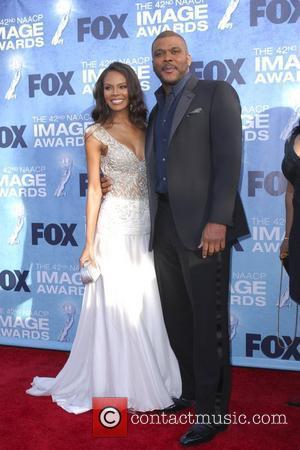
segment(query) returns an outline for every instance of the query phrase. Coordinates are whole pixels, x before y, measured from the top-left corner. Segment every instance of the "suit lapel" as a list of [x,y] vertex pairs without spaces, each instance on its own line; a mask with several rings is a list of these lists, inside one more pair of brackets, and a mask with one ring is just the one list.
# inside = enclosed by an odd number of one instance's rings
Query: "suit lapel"
[[198,81],[197,77],[192,76],[188,81],[185,86],[176,108],[173,119],[172,124],[169,140],[169,144],[177,128],[188,108],[195,95],[193,91],[194,87],[197,85]]
[[155,105],[149,117],[148,127],[147,128],[146,135],[145,152],[145,156],[148,174],[148,181],[149,183],[155,179],[155,163],[156,165],[154,146],[154,135],[155,123],[157,111],[157,105]]
[[[186,84],[183,91],[176,108],[174,115],[169,139],[169,143],[188,108],[195,95],[193,91],[195,87],[199,81],[196,77],[192,76],[191,77]],[[153,162],[154,158],[154,133],[155,121],[158,107],[156,103],[150,114],[146,137],[145,156],[148,163]]]
[[155,118],[157,110],[157,105],[155,105],[155,106],[151,112],[146,133],[145,155],[145,156],[148,162],[152,156],[154,152],[154,130]]

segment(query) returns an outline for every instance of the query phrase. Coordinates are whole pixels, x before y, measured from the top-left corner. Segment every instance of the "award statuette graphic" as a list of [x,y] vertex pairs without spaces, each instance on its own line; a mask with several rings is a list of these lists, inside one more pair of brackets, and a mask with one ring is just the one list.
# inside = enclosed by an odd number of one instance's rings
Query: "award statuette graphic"
[[300,105],[294,112],[291,116],[290,119],[284,128],[281,133],[280,138],[285,141],[287,140],[292,130],[300,117]]
[[70,303],[64,303],[62,307],[67,317],[59,336],[58,339],[59,342],[69,342],[68,334],[74,323],[74,319],[76,314],[76,309],[74,305]]
[[61,19],[59,23],[56,31],[52,39],[51,44],[54,46],[63,44],[63,41],[62,34],[68,23],[70,18],[70,14],[72,9],[72,2],[71,2],[67,0],[61,0],[57,3],[56,8],[57,12],[61,15]]
[[236,9],[239,3],[239,0],[230,0],[230,2],[223,16],[218,25],[218,29],[221,30],[232,29],[233,23],[231,22],[230,21],[233,13]]
[[22,59],[19,57],[15,57],[9,66],[13,73],[13,76],[9,87],[5,95],[5,99],[8,100],[12,100],[16,98],[16,90],[17,86],[20,82],[23,63]]
[[277,305],[280,309],[281,308],[288,306],[291,306],[291,301],[289,293],[289,288],[286,288],[284,292],[282,293],[280,297],[279,302]]
[[64,191],[66,183],[69,181],[71,175],[71,171],[73,162],[71,158],[65,157],[67,158],[63,158],[61,162],[62,162],[63,171],[60,182],[59,183],[54,193],[54,196],[59,197],[63,196],[65,195]]
[[11,245],[15,245],[19,244],[19,235],[24,225],[25,221],[25,212],[23,204],[18,204],[15,210],[17,217],[17,221],[12,233],[9,238],[8,240],[8,244]]
[[229,330],[230,336],[230,340],[232,340],[235,336],[237,332],[237,328],[239,323],[238,318],[233,314],[231,314],[230,317],[230,325]]

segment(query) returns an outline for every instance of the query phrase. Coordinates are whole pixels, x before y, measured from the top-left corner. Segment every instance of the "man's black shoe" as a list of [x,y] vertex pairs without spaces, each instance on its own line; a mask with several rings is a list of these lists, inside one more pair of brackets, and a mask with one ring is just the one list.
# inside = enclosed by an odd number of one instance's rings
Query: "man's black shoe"
[[182,397],[178,398],[172,398],[172,399],[174,403],[168,407],[160,411],[168,414],[169,413],[175,413],[182,410],[190,407],[193,406],[193,401],[191,400],[186,399]]
[[213,439],[218,432],[224,431],[228,427],[225,425],[220,425],[216,426],[204,424],[196,424],[191,427],[180,439],[180,443],[185,446],[190,446],[199,444],[207,442]]
[[217,430],[218,432],[225,431],[227,429],[229,425],[227,424],[215,424],[214,426]]
[[291,401],[293,400],[287,402],[287,403],[289,406],[300,407],[300,401]]

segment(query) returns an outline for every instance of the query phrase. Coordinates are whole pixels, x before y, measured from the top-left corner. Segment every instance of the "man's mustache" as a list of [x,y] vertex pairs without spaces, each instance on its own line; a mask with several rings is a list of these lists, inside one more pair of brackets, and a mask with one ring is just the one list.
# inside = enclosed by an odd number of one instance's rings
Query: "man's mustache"
[[173,69],[177,69],[177,67],[171,64],[166,64],[162,66],[162,70],[164,70],[172,68]]

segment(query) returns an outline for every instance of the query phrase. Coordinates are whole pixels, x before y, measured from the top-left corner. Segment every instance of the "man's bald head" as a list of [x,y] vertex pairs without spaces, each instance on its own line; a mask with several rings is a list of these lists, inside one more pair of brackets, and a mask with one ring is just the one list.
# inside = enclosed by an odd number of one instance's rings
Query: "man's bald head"
[[179,34],[175,32],[170,30],[166,30],[166,31],[161,32],[154,40],[152,44],[151,50],[153,55],[154,44],[155,44],[157,40],[169,37],[176,37],[181,39],[185,47],[187,54],[188,52],[188,48],[185,39]]

